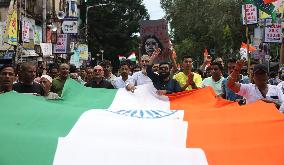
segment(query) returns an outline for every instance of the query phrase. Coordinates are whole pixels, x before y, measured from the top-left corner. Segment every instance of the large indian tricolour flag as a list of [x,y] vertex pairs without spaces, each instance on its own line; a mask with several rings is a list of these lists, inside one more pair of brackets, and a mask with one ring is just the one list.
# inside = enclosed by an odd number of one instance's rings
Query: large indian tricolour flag
[[124,89],[115,90],[87,88],[72,80],[67,80],[64,88],[62,100],[51,101],[41,97],[11,92],[0,95],[0,165],[102,165],[189,165],[193,164],[232,165],[257,164],[278,165],[284,165],[284,116],[273,105],[259,102],[241,107],[235,103],[216,98],[212,88],[206,88],[193,91],[188,91],[167,96],[159,96],[155,94],[155,89],[150,85],[138,86],[134,93],[128,92]]

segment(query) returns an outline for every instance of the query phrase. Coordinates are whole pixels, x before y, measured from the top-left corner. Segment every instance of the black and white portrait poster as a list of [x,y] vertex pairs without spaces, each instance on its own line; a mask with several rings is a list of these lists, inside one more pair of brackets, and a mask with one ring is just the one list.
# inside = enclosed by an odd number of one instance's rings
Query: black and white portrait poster
[[169,56],[162,53],[166,50],[165,49],[171,48],[169,35],[168,34],[168,24],[166,20],[165,19],[161,19],[159,20],[146,20],[140,21],[140,34],[142,43],[141,46],[141,50],[143,54],[147,54],[151,56],[155,49],[159,47],[161,49],[161,53],[156,62],[160,62],[169,61]]

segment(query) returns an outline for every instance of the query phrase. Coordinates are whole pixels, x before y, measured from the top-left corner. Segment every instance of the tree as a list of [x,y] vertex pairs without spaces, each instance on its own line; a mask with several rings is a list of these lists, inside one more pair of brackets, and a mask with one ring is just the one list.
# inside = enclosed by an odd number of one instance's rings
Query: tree
[[239,49],[242,37],[241,13],[241,0],[161,0],[161,4],[166,13],[168,21],[170,22],[171,31],[176,49],[178,56],[192,55],[198,63],[201,63],[204,49],[206,48],[215,50],[216,54],[215,56],[220,56],[224,58],[233,51],[234,52],[238,51]]
[[[146,19],[150,18],[145,7],[142,3],[142,0],[88,0],[86,6],[96,6],[89,9],[88,14],[88,44],[92,54],[96,54],[100,52],[100,49],[104,50],[104,57],[111,60],[117,59],[116,55],[121,54],[127,54],[138,49],[138,38],[136,34],[139,32],[139,20]],[[82,16],[82,17],[84,21],[84,16]]]

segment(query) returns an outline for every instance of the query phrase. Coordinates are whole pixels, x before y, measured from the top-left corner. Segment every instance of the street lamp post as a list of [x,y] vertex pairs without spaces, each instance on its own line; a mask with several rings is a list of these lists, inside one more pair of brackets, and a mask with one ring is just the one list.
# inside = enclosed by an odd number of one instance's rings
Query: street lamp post
[[90,8],[94,7],[96,6],[87,6],[86,11],[86,16],[85,20],[86,18],[85,23],[85,31],[86,41],[88,45],[88,12]]
[[88,6],[86,8],[86,13],[85,18],[86,16],[85,20],[85,24],[86,28],[85,29],[86,40],[88,43],[88,12],[90,8],[97,7],[106,6],[111,4],[98,4],[100,5],[96,5]]

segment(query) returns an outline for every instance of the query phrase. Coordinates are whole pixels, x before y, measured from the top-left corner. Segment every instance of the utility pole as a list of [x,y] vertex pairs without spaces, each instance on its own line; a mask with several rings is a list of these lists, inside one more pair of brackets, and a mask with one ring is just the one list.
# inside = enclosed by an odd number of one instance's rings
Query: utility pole
[[43,43],[46,43],[47,40],[46,39],[47,36],[46,31],[46,0],[42,0],[42,6],[43,12],[42,11],[43,24],[43,29],[42,27],[43,31]]
[[23,61],[23,57],[22,59],[23,53],[23,40],[22,31],[23,25],[22,27],[23,22],[22,13],[22,0],[20,0],[20,6],[19,4],[20,9],[17,12],[19,11],[18,18],[19,16],[18,32],[19,42],[17,43],[18,47],[17,46],[18,54],[20,54],[21,58],[20,59],[21,64]]
[[[18,62],[18,58],[20,54],[22,56],[19,51],[18,48],[19,48],[20,36],[20,24],[21,23],[17,24],[17,43],[18,44],[14,45],[14,49],[15,55],[13,56],[13,60],[14,64],[17,64]],[[18,1],[13,1],[13,8],[16,9],[14,8],[16,5],[17,16],[17,20],[20,20],[21,8],[20,10],[21,6],[21,0],[16,0]]]
[[88,12],[90,8],[96,7],[100,7],[110,5],[112,4],[98,4],[100,5],[96,5],[90,6],[86,5],[86,13],[85,18],[86,16],[85,21],[85,30],[86,42],[88,45]]
[[54,20],[56,15],[55,10],[55,0],[52,0],[52,16]]
[[87,6],[86,9],[86,14],[85,18],[86,16],[85,21],[85,30],[86,42],[88,46],[88,12],[90,8],[94,7],[96,6]]
[[247,11],[247,4],[244,4],[245,16],[245,20],[246,34],[247,46],[246,50],[247,48],[247,56],[248,60],[247,69],[247,73],[250,73],[250,67],[251,61],[250,57],[251,58],[249,50],[249,43],[250,45],[249,38],[249,30],[248,26]]

